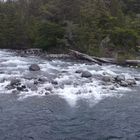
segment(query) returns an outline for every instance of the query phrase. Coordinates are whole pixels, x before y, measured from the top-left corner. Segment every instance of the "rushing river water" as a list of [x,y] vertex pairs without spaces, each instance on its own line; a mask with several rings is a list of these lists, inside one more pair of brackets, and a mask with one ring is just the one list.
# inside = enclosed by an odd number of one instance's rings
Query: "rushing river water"
[[[122,74],[129,78],[140,77],[140,69],[128,68],[112,65],[108,65],[100,66],[65,60],[45,60],[45,59],[33,56],[27,57],[22,57],[13,52],[2,50],[0,52],[0,126],[0,140],[140,140],[140,89],[138,80],[136,86],[131,88],[123,87],[111,88],[115,85],[107,85],[103,84],[99,77],[107,73],[113,76]],[[14,89],[6,89],[12,79],[20,79],[22,84],[26,86],[28,90],[22,91],[17,91]],[[74,72],[80,69],[88,71],[94,76],[91,78],[84,78],[79,74]],[[34,63],[40,65],[41,71],[36,72],[29,71],[29,66]],[[35,83],[38,78],[44,78],[43,82],[36,85]]]

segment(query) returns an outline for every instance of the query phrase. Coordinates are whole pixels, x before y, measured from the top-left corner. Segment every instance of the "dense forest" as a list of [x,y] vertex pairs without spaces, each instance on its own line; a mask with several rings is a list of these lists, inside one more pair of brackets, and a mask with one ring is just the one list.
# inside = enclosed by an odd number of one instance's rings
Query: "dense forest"
[[42,48],[46,50],[51,50],[55,49],[66,50],[67,48],[71,48],[83,52],[94,55],[100,55],[104,52],[99,51],[103,48],[107,48],[109,53],[112,51],[118,51],[120,50],[126,52],[138,52],[140,44],[140,0],[14,0],[6,0],[8,1],[0,0],[0,47],[3,48],[16,48],[16,49],[37,47],[38,48]]

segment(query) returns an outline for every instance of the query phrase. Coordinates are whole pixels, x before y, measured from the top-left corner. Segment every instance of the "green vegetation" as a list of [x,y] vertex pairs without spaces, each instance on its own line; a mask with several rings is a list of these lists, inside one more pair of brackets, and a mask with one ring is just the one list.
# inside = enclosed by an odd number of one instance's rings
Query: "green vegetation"
[[93,55],[99,55],[104,54],[103,50],[106,49],[111,53],[115,51],[122,51],[132,53],[138,52],[140,44],[140,0],[69,0],[14,0],[7,0],[6,2],[0,1],[0,48],[15,48],[19,49],[24,48],[38,47],[46,50],[49,49],[53,49],[62,48],[62,50],[69,48],[77,50]]

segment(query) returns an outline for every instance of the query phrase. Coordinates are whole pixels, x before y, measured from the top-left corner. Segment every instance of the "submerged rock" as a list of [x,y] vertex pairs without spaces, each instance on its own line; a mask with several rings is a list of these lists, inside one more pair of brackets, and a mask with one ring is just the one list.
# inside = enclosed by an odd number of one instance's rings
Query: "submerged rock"
[[12,93],[15,94],[20,94],[20,92],[16,90],[13,90]]
[[37,87],[34,83],[27,83],[26,85],[28,89],[30,89],[32,91],[37,91],[38,88]]
[[50,95],[50,93],[51,92],[47,91],[45,93],[46,97],[48,95]]
[[43,83],[47,82],[47,79],[42,77],[43,78],[39,78],[34,81],[35,86],[36,85],[41,84],[45,84]]
[[30,71],[40,71],[40,67],[36,64],[32,64],[29,68]]
[[46,85],[45,90],[48,91],[52,91],[53,90],[53,86],[51,85]]
[[38,79],[39,82],[44,83],[47,81],[47,78],[41,77]]
[[77,95],[83,94],[82,93],[82,92],[80,90],[75,93]]
[[113,86],[109,88],[111,89],[109,90],[115,90],[115,86]]
[[82,71],[81,77],[88,78],[92,77],[92,74],[90,72],[86,71]]
[[21,83],[22,82],[18,79],[12,79],[10,83],[10,86],[14,87],[20,85]]

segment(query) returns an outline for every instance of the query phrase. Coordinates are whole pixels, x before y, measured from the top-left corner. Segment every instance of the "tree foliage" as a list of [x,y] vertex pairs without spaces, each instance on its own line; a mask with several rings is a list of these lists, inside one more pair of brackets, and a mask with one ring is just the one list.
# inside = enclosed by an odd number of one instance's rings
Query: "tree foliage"
[[139,12],[140,0],[14,0],[8,0],[5,2],[0,0],[0,46],[5,48],[39,47],[44,49],[62,47],[70,47],[85,52],[92,54],[99,51],[101,42],[107,37],[111,38],[109,44],[108,42],[108,47],[118,49],[126,49],[135,50],[140,38],[140,10]]

